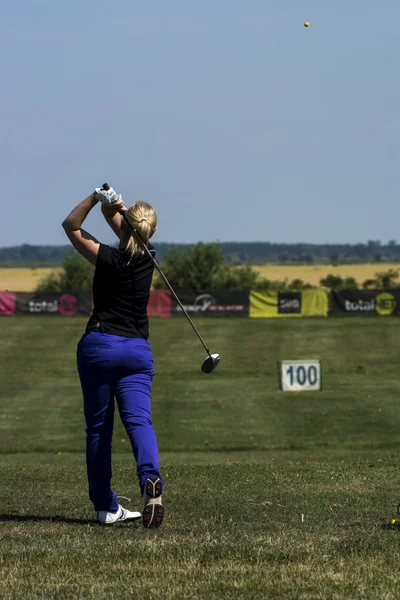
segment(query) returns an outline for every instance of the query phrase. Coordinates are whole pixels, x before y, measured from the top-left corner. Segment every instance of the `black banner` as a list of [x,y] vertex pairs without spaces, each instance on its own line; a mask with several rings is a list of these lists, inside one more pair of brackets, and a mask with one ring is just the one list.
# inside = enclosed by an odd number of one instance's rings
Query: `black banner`
[[378,290],[333,290],[331,294],[331,304],[330,313],[337,316],[372,315],[387,316],[400,314],[400,289]]
[[15,314],[35,314],[58,315],[70,316],[79,315],[90,315],[92,311],[92,292],[86,292],[38,293],[22,292],[15,293]]
[[278,314],[301,314],[302,310],[302,296],[301,292],[278,292]]
[[[199,294],[189,291],[179,290],[177,294],[185,309],[190,314],[198,314],[210,316],[224,315],[235,316],[248,316],[249,312],[249,292],[237,290],[225,290],[199,293]],[[172,316],[178,316],[183,315],[183,311],[174,298],[172,298]]]

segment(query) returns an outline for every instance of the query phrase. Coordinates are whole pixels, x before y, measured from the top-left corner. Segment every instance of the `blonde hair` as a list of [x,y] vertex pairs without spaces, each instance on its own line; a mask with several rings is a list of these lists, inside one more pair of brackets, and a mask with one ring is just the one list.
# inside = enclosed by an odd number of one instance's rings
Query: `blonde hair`
[[143,242],[148,246],[149,240],[152,237],[156,230],[157,218],[154,208],[146,202],[138,201],[131,206],[125,213],[126,216],[129,222],[135,231],[132,231],[128,226],[124,219],[123,222],[123,228],[128,232],[129,238],[126,248],[126,251],[133,257],[138,256],[142,256],[145,252],[142,244],[138,238],[138,234]]

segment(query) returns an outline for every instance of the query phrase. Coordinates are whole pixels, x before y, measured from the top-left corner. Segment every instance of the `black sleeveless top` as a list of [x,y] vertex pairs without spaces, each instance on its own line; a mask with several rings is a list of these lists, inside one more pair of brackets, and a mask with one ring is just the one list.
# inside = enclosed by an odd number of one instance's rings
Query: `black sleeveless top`
[[[100,244],[93,281],[93,313],[87,324],[87,332],[95,329],[104,333],[134,338],[142,338],[147,339],[149,335],[149,329],[147,313],[147,307],[154,268],[154,263],[147,254],[132,258],[123,250]],[[154,258],[155,252],[150,244],[149,248]]]

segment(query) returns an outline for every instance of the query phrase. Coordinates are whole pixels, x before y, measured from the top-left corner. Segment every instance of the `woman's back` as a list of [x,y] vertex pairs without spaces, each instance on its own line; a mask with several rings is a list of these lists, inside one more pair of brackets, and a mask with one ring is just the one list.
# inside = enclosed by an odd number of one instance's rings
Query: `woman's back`
[[[100,244],[97,258],[93,284],[93,313],[87,325],[87,330],[97,329],[104,333],[134,338],[138,337],[147,339],[149,335],[147,308],[154,268],[154,264],[148,255],[131,257],[128,253],[123,250]],[[149,245],[150,250],[154,257],[154,249]]]

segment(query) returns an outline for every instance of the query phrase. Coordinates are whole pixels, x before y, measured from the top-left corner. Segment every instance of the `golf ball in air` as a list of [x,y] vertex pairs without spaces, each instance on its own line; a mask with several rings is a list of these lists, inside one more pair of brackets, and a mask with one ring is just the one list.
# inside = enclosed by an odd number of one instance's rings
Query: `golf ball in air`
[[307,22],[304,22],[304,27],[307,27],[305,28],[309,27],[309,22],[305,21]]

